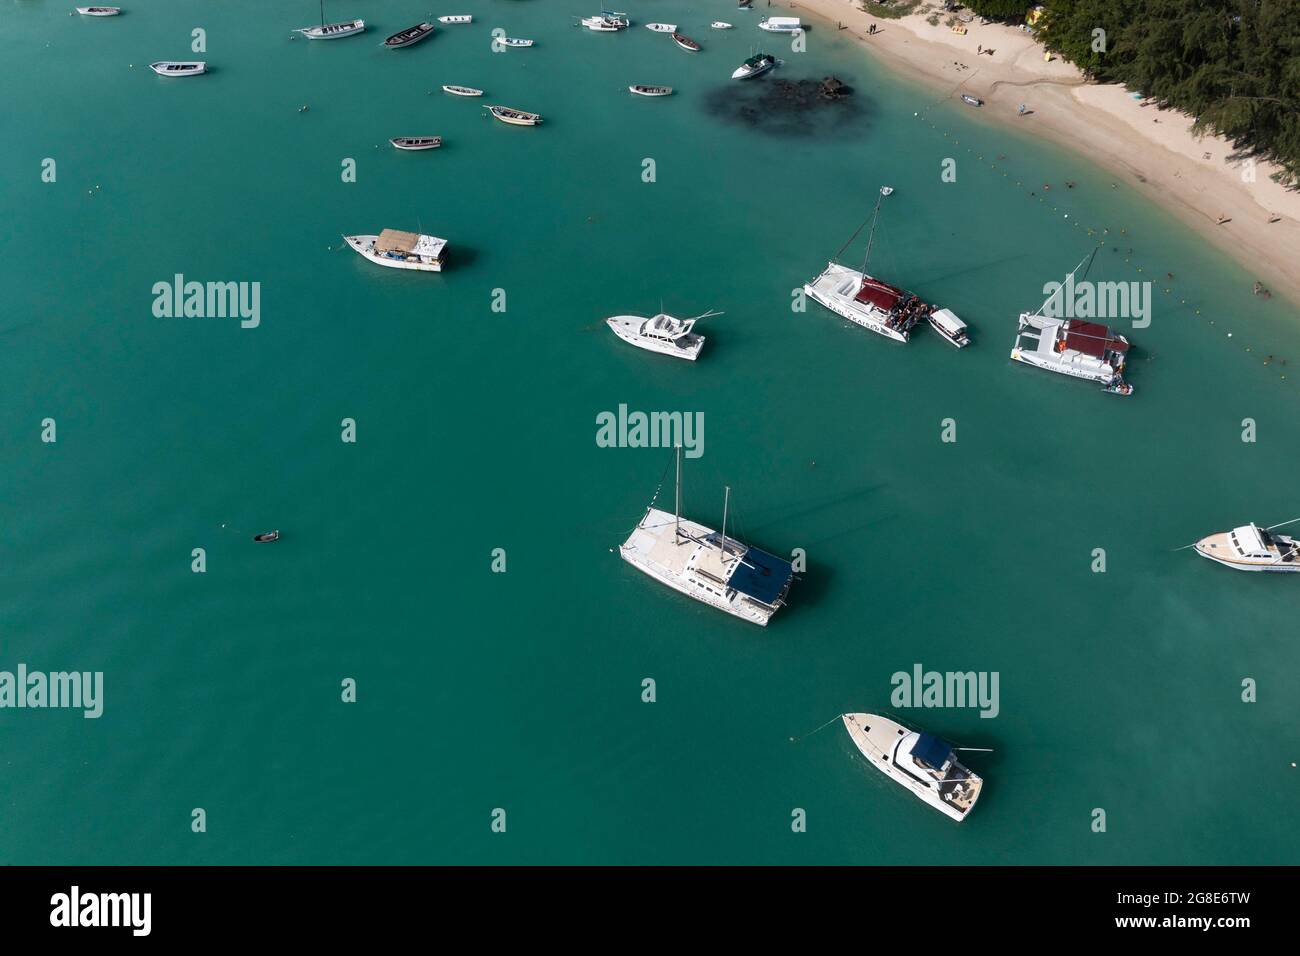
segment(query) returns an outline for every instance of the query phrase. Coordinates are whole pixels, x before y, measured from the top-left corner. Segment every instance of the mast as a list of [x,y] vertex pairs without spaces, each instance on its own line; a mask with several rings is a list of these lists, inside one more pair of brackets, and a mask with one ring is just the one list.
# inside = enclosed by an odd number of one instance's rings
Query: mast
[[[1067,282],[1087,261],[1088,267],[1084,273],[1085,280],[1098,248],[1094,248],[1088,257],[1081,261],[1071,272],[1067,274]],[[1064,285],[1046,299],[1033,315],[1041,315],[1044,309],[1053,298],[1061,296],[1063,305]]]
[[727,551],[726,524],[730,487],[724,485],[724,509],[722,527],[722,560],[725,562]]
[[862,272],[865,274],[866,267],[869,259],[881,204],[884,198],[883,193],[878,196],[873,214],[872,223],[863,263]]
[[325,17],[323,7],[323,0],[320,0],[320,9],[321,23],[322,29],[325,25]]
[[679,441],[676,446],[676,484],[675,507],[675,540],[680,538],[681,485],[681,445]]

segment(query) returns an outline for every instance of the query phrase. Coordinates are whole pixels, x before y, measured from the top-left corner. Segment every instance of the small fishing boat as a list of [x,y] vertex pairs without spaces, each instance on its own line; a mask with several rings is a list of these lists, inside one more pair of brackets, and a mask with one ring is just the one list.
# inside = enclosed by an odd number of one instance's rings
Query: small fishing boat
[[1288,521],[1268,528],[1261,528],[1251,523],[1226,532],[1209,535],[1193,545],[1196,552],[1201,556],[1239,571],[1288,572],[1300,572],[1300,542],[1290,536],[1274,533],[1272,529],[1295,522]]
[[1123,396],[1131,395],[1134,389],[1133,384],[1120,380],[1102,388],[1103,391],[1112,394],[1117,394]]
[[386,267],[420,271],[442,271],[447,240],[432,236],[384,228],[379,235],[344,236],[345,242],[363,257],[375,263]]
[[521,48],[525,48],[533,46],[535,41],[531,39],[527,39],[506,37],[501,39],[501,43],[504,47]]
[[656,32],[675,33],[678,25],[654,22],[656,23],[649,23],[645,25],[647,29]]
[[659,97],[669,95],[673,92],[672,87],[660,86],[632,85],[628,87],[631,93],[649,97]]
[[637,347],[657,353],[694,361],[703,347],[705,337],[694,333],[694,326],[701,319],[723,314],[711,311],[689,319],[681,319],[662,313],[649,318],[633,315],[620,315],[607,318],[606,323],[619,338]]
[[721,30],[732,29],[732,24],[721,21],[713,21],[710,25],[712,29]]
[[758,27],[768,32],[793,33],[802,32],[804,28],[799,18],[783,17],[768,17],[760,20]]
[[150,68],[158,75],[172,77],[193,76],[202,74],[206,72],[206,61],[159,61],[150,64]]
[[961,100],[972,107],[981,107],[984,101],[976,96],[969,94],[961,94]]
[[365,22],[361,18],[356,20],[327,24],[294,30],[312,40],[327,40],[341,38],[358,34],[365,31]]
[[932,311],[927,318],[930,325],[945,341],[957,348],[963,348],[970,344],[970,341],[966,324],[949,309],[943,308]]
[[467,24],[471,23],[473,19],[473,15],[446,15],[437,18],[440,23],[447,24]]
[[603,13],[602,14],[578,19],[581,25],[594,32],[616,32],[626,28],[630,25],[630,21],[620,15]]
[[265,543],[278,541],[280,537],[280,530],[274,530],[272,531],[258,534],[253,536],[253,541],[261,543]]
[[747,59],[732,73],[731,78],[740,80],[752,78],[764,74],[777,66],[778,60],[770,54],[760,53]]
[[391,138],[389,143],[399,150],[412,151],[422,151],[440,147],[442,143],[440,136],[405,136]]
[[701,48],[700,44],[688,37],[679,33],[675,32],[671,34],[672,40],[681,48],[690,52],[699,52]]
[[468,97],[473,97],[482,96],[485,91],[464,86],[452,85],[444,85],[441,87],[444,92],[454,95]]
[[924,802],[958,822],[963,820],[976,803],[982,787],[982,779],[957,761],[953,744],[932,734],[915,731],[887,718],[868,713],[846,713],[841,718],[853,742],[871,765],[907,789]]
[[423,22],[392,35],[385,39],[384,46],[390,48],[401,48],[411,46],[433,34],[434,28],[432,24],[427,22]]
[[495,118],[510,125],[531,126],[539,125],[542,121],[541,115],[497,105],[486,107]]
[[120,15],[121,8],[117,7],[103,6],[84,6],[75,8],[77,13],[83,16],[100,17],[108,17]]

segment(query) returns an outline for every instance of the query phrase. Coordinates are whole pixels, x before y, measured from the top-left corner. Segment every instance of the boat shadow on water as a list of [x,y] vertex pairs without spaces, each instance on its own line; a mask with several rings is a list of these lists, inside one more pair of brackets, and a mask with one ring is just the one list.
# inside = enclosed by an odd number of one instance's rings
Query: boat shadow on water
[[769,74],[739,83],[734,81],[710,90],[704,98],[704,108],[711,117],[777,137],[799,137],[835,141],[857,138],[868,130],[870,113],[859,97],[854,95],[851,86],[837,86],[833,95],[827,95],[824,79],[780,79]]

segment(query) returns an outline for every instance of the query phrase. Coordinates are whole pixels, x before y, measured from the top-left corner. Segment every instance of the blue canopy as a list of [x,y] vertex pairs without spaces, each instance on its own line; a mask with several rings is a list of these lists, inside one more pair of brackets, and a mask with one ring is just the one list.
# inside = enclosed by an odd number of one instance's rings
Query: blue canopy
[[782,596],[793,576],[792,564],[785,560],[750,546],[728,580],[728,586],[765,604],[773,604]]
[[951,755],[953,750],[953,745],[942,738],[926,733],[920,733],[917,742],[912,749],[912,755],[934,768],[941,768]]

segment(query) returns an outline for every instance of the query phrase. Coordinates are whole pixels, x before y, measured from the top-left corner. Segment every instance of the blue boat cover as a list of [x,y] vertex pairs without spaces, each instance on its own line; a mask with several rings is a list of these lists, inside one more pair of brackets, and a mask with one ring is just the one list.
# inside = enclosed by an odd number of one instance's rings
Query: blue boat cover
[[952,753],[953,747],[949,742],[938,737],[927,733],[920,733],[917,742],[912,749],[912,755],[929,765],[937,769],[942,767]]
[[792,563],[750,546],[730,577],[728,585],[740,592],[769,605],[777,601],[793,576]]

